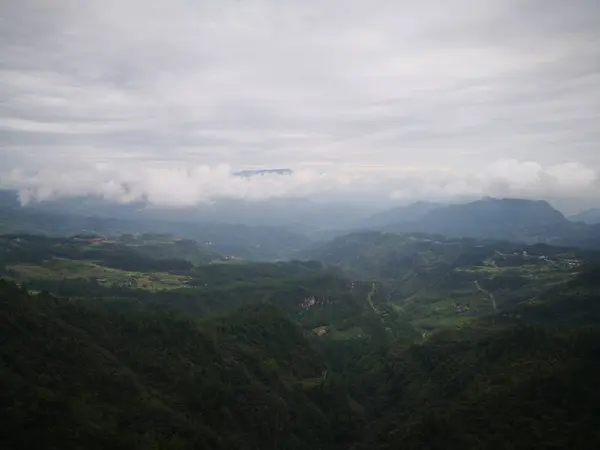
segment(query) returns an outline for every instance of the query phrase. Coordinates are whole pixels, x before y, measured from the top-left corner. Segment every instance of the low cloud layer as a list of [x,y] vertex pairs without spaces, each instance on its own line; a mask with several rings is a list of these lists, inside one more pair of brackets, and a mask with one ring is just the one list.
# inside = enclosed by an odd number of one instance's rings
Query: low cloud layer
[[[401,200],[489,195],[570,198],[599,204],[597,176],[600,165],[600,5],[596,0],[427,0],[405,2],[337,0],[295,2],[255,1],[118,0],[75,2],[64,0],[0,0],[0,184],[19,188],[25,200],[94,194],[124,202],[144,198],[153,203],[189,205],[224,197],[251,198],[372,194]],[[294,175],[239,178],[234,173],[248,168],[294,168]]]
[[568,163],[550,166],[543,166],[534,162],[519,162],[515,160],[500,160],[473,174],[459,175],[453,174],[435,177],[425,181],[418,177],[405,182],[406,186],[392,192],[392,197],[398,199],[432,199],[444,201],[484,197],[498,197],[538,198],[552,200],[576,199],[583,202],[593,203],[599,200],[598,191],[600,187],[600,179],[596,171],[577,163]]
[[158,206],[179,207],[193,206],[224,198],[255,200],[278,198],[306,197],[316,199],[332,199],[349,196],[364,200],[368,196],[378,198],[389,196],[395,201],[431,200],[450,201],[458,199],[470,199],[486,196],[561,199],[598,200],[597,194],[600,190],[600,177],[593,169],[574,163],[546,166],[531,162],[521,163],[515,160],[502,160],[494,163],[475,173],[460,173],[436,170],[387,170],[372,168],[368,172],[348,166],[337,166],[327,171],[304,169],[284,174],[268,173],[242,177],[227,165],[214,166],[170,167],[164,164],[140,168],[139,164],[103,165],[73,168],[66,172],[51,168],[35,172],[14,170],[3,177],[3,184],[20,192],[21,202],[28,203],[64,197],[95,196],[120,203],[145,202]]
[[129,203],[142,201],[159,206],[193,206],[224,198],[259,200],[270,198],[305,197],[322,192],[335,192],[349,184],[349,177],[341,173],[330,174],[304,170],[282,175],[268,174],[245,177],[238,175],[227,165],[212,167],[203,165],[185,168],[172,168],[161,166],[141,168],[137,165],[127,165],[117,168],[100,166],[74,169],[65,174],[52,168],[32,173],[16,170],[4,177],[4,184],[19,191],[22,203],[27,203],[64,197],[95,196],[121,203]]

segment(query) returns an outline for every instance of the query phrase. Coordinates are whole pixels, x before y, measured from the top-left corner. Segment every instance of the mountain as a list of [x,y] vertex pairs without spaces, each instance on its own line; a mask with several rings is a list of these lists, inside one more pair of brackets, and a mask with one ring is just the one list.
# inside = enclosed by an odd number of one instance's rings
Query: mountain
[[360,227],[369,227],[369,228],[385,226],[385,225],[410,222],[418,221],[419,220],[428,213],[438,208],[442,207],[442,205],[438,203],[420,201],[407,205],[399,206],[379,212],[364,219],[360,223]]
[[16,286],[0,280],[0,354],[3,362],[0,372],[4,388],[0,394],[3,423],[0,427],[0,446],[15,449],[36,447],[41,441],[47,449],[146,449],[150,448],[175,449],[209,448],[214,449],[274,449],[335,448],[331,422],[319,399],[310,392],[323,378],[326,364],[300,330],[270,305],[257,305],[240,310],[226,318],[204,323],[188,318],[178,319],[168,315],[110,314],[83,308],[72,302],[44,295],[32,297]]
[[20,204],[17,192],[9,190],[0,190],[0,209],[9,210],[13,210],[19,208]]
[[373,409],[377,412],[367,428],[364,449],[405,449],[409,450],[486,449],[490,450],[515,449],[592,448],[600,444],[600,438],[590,425],[599,423],[600,416],[596,410],[600,392],[595,386],[594,374],[599,370],[597,341],[600,337],[599,329],[572,328],[567,332],[522,324],[505,327],[465,327],[461,332],[436,335],[420,345],[393,348],[384,359],[386,368],[380,376],[381,383],[373,396]]
[[[377,210],[378,205],[371,201],[350,201],[339,199],[332,199],[315,201],[307,198],[277,198],[258,200],[236,199],[219,199],[209,203],[179,207],[157,206],[144,201],[139,201],[123,204],[95,196],[84,196],[68,198],[57,198],[20,205],[17,191],[3,190],[0,194],[0,215],[5,211],[33,214],[47,214],[57,216],[79,216],[132,221],[155,222],[165,221],[206,224],[221,223],[250,226],[258,226],[283,227],[299,233],[312,233],[324,230],[349,228],[360,218]],[[263,171],[240,172],[238,176],[245,178],[264,175]],[[283,170],[274,169],[277,176],[285,177],[289,175]]]
[[520,303],[546,294],[549,289],[554,289],[572,280],[582,266],[600,261],[600,252],[587,250],[550,246],[546,244],[525,245],[508,242],[447,237],[434,235],[363,232],[339,237],[327,243],[314,246],[305,252],[305,257],[341,268],[355,280],[363,280],[377,283],[377,292],[386,299],[376,307],[391,305],[392,309],[401,310],[413,331],[421,334],[451,326],[458,326],[466,321],[510,308]]
[[0,393],[0,447],[17,450],[35,447],[40,441],[48,449],[196,449],[350,449],[505,449],[508,441],[512,449],[597,448],[600,444],[598,406],[600,394],[596,373],[600,372],[598,270],[578,277],[531,300],[422,338],[393,338],[379,320],[395,311],[381,311],[381,317],[376,316],[379,306],[362,308],[388,339],[311,336],[271,304],[261,302],[245,306],[225,316],[211,319],[131,310],[106,311],[101,302],[87,303],[57,298],[44,293],[33,295],[17,285],[0,281],[0,374],[4,388]]
[[410,222],[391,224],[383,228],[389,231],[416,231],[426,233],[441,234],[447,236],[505,240],[520,242],[554,242],[571,237],[574,229],[572,223],[561,213],[545,201],[538,201],[519,199],[499,199],[487,198],[471,203],[439,207],[428,212],[419,219]]
[[189,221],[230,223],[257,226],[275,226],[284,227],[303,233],[312,233],[319,230],[345,227],[357,220],[368,208],[362,205],[337,201],[329,201],[317,202],[309,199],[299,198],[283,198],[253,201],[230,199],[222,199],[208,205],[203,205],[187,210],[175,211],[176,216]]
[[581,222],[592,225],[596,224],[600,224],[600,208],[593,208],[581,212],[577,214],[570,216],[569,219],[574,222]]
[[247,170],[243,170],[235,173],[234,175],[242,177],[248,177],[264,175],[291,175],[294,173],[293,170],[286,168],[281,169],[265,169]]
[[18,207],[0,207],[0,233],[17,233],[40,234],[55,236],[68,236],[84,233],[93,233],[108,237],[115,237],[126,233],[141,234],[145,233],[156,234],[167,234],[195,240],[203,244],[210,245],[212,251],[227,256],[233,256],[254,260],[275,260],[284,259],[295,252],[308,246],[312,241],[304,234],[284,227],[270,226],[253,226],[233,223],[201,222],[193,220],[178,220],[173,213],[164,212],[154,215],[134,214],[118,217],[68,212],[16,206]]

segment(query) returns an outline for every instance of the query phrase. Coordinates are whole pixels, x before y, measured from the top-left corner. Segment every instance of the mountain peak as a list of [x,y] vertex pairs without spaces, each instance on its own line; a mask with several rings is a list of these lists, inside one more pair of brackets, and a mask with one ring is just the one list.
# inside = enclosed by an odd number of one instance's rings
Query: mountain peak
[[390,221],[382,228],[392,231],[413,231],[457,237],[487,238],[525,242],[546,242],[561,238],[572,230],[572,224],[565,218],[563,214],[551,206],[547,201],[516,198],[495,198],[487,197],[468,203],[433,207],[419,217],[410,221]]
[[542,205],[546,205],[552,208],[552,207],[546,200],[532,199],[521,198],[513,197],[507,197],[499,198],[487,196],[471,203],[492,203],[510,205],[535,205],[533,204]]
[[600,224],[600,208],[594,208],[586,210],[579,213],[569,217],[570,220],[574,222],[583,222],[591,225]]
[[418,201],[410,204],[398,206],[379,212],[362,221],[363,226],[374,227],[383,226],[392,223],[403,223],[410,222],[421,219],[423,216],[432,211],[443,206],[442,204],[425,201]]
[[288,168],[276,168],[274,169],[259,169],[243,170],[235,173],[234,175],[241,177],[250,177],[264,175],[291,175],[295,172]]

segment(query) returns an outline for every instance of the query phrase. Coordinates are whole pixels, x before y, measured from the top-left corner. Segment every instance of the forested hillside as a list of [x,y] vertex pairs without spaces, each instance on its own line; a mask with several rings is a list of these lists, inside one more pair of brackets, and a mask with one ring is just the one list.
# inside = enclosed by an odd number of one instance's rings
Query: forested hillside
[[49,449],[105,448],[218,449],[506,449],[596,448],[600,443],[599,389],[595,377],[600,369],[600,276],[597,254],[564,248],[445,238],[437,236],[366,233],[346,236],[311,250],[314,261],[254,263],[219,258],[193,243],[152,236],[98,242],[88,235],[63,240],[21,235],[2,238],[3,276],[15,281],[0,281],[0,412],[0,447],[12,449],[31,448],[43,443]]
[[[2,448],[28,448],[44,441],[47,448],[325,448],[497,448],[535,448],[583,448],[600,444],[597,404],[600,396],[594,375],[600,370],[600,331],[595,327],[581,329],[575,321],[564,329],[528,324],[517,312],[473,323],[461,330],[442,332],[422,342],[394,341],[376,344],[363,341],[328,343],[307,336],[273,307],[267,304],[244,308],[229,316],[205,322],[162,314],[111,314],[46,295],[31,296],[13,284],[3,282],[1,289],[2,421]],[[544,314],[559,314],[563,297]]]
[[299,330],[269,305],[247,308],[223,320],[204,324],[192,319],[176,319],[168,315],[115,315],[105,314],[45,295],[33,297],[11,284],[1,283],[2,409],[2,448],[36,448],[41,441],[47,449],[82,448],[228,448],[325,448],[333,444],[331,429],[324,412],[309,398],[306,386],[323,377],[326,365]]

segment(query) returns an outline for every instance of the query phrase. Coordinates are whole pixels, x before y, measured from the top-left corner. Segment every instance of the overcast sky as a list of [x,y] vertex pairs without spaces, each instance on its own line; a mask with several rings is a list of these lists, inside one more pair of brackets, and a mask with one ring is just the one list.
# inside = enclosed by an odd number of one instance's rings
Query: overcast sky
[[[95,194],[126,202],[144,197],[157,204],[192,204],[219,197],[316,196],[365,192],[405,201],[422,198],[493,195],[581,199],[590,204],[600,201],[600,0],[341,0],[337,1],[219,0],[0,0],[0,184],[20,188],[25,198]],[[292,168],[295,175],[241,179],[232,173],[246,168]]]

